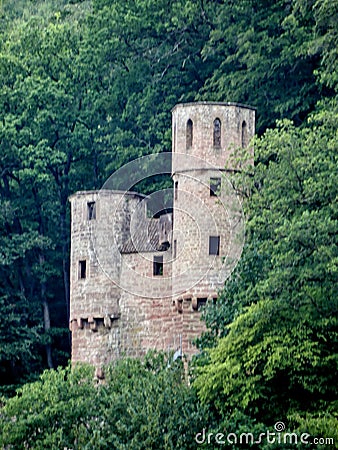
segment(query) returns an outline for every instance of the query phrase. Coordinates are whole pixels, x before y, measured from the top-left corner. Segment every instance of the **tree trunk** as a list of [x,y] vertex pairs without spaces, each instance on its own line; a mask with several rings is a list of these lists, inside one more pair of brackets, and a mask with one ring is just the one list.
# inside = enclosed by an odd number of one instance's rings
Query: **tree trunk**
[[[50,331],[51,327],[50,318],[50,313],[48,301],[46,297],[46,283],[43,281],[41,281],[41,298],[43,310],[44,331],[48,339],[50,338]],[[52,347],[50,341],[45,344],[46,357],[47,359],[48,368],[52,369],[54,366],[52,356]],[[45,261],[44,255],[40,254],[40,264],[42,265]]]
[[[50,318],[49,305],[47,300],[43,299],[42,303],[43,307],[44,326],[44,330],[47,335],[50,330],[51,329],[50,322]],[[52,347],[50,343],[48,341],[45,346],[47,361],[48,366],[51,370],[54,366],[52,356]]]

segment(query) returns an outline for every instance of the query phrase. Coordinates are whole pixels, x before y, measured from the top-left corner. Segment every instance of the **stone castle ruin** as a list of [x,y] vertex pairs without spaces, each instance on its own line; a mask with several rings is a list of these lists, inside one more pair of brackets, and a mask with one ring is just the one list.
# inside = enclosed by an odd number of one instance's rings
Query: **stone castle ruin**
[[[72,362],[87,362],[99,367],[124,356],[141,356],[151,349],[173,351],[180,356],[189,357],[197,351],[192,342],[205,330],[199,311],[209,301],[216,301],[218,291],[240,257],[244,236],[240,204],[226,179],[226,173],[236,169],[231,162],[231,155],[236,148],[246,148],[255,131],[255,110],[251,107],[234,103],[197,102],[176,105],[172,112],[172,153],[159,154],[159,158],[170,159],[173,189],[164,194],[172,199],[171,208],[160,208],[150,215],[148,206],[151,198],[129,190],[125,183],[130,176],[134,177],[140,171],[133,165],[121,178],[123,187],[119,189],[119,183],[107,183],[100,191],[81,191],[71,196],[71,286],[70,327],[72,334]],[[151,157],[140,162],[151,172]]]

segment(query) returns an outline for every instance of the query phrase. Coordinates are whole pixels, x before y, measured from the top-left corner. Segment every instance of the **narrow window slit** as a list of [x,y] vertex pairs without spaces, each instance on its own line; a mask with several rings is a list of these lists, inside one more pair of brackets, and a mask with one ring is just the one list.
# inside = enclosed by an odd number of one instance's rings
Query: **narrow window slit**
[[213,144],[214,148],[221,148],[221,122],[219,118],[217,118],[214,120],[213,139]]
[[177,200],[178,198],[178,181],[176,181],[174,187],[174,199]]
[[88,202],[87,205],[87,219],[90,220],[95,220],[96,218],[96,203],[94,202]]
[[86,260],[80,260],[79,263],[79,279],[85,279],[87,276],[87,269]]
[[153,263],[153,275],[156,276],[163,276],[163,256],[154,256]]
[[242,148],[246,148],[248,145],[248,136],[247,125],[245,121],[243,121],[242,124],[242,132],[241,141]]
[[187,122],[186,131],[186,149],[190,149],[192,147],[193,139],[193,123],[191,119],[190,118]]

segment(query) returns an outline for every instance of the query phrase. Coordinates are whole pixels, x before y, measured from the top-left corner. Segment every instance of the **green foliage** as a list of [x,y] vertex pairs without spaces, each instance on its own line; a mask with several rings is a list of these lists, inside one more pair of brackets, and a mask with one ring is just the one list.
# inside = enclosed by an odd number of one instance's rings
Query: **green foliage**
[[321,94],[321,89],[316,82],[316,74],[319,69],[322,74],[322,81],[333,87],[334,81],[337,33],[334,26],[336,14],[336,1],[317,2],[298,0],[291,2],[287,0],[263,0],[257,1],[243,0],[239,2],[207,2],[208,8],[207,13],[212,26],[210,37],[206,42],[202,52],[204,60],[209,62],[213,69],[198,97],[204,100],[230,100],[249,104],[257,107],[258,113],[257,129],[260,134],[269,126],[274,126],[276,119],[289,118],[299,125],[314,107]]
[[[67,324],[67,315],[62,288],[62,265],[67,269],[68,254],[65,224],[67,200],[71,176],[70,172],[72,163],[81,141],[84,134],[75,127],[78,116],[78,87],[72,86],[72,62],[78,48],[78,37],[76,25],[51,23],[47,27],[43,19],[33,19],[28,23],[18,21],[17,28],[9,31],[7,39],[1,49],[1,122],[0,129],[1,139],[0,150],[2,155],[0,188],[2,201],[7,211],[0,223],[3,254],[0,268],[4,282],[1,291],[10,304],[16,304],[15,309],[20,326],[15,330],[14,322],[10,322],[6,335],[13,338],[7,343],[14,351],[6,354],[9,359],[4,362],[4,372],[1,384],[11,377],[11,383],[17,382],[23,374],[42,369],[41,344],[47,349],[46,358],[50,367],[54,364],[52,356],[47,347],[65,333],[50,333],[50,323],[59,329]],[[26,336],[31,336],[32,341],[28,343],[25,355],[12,340],[21,329],[23,342]],[[62,344],[57,353],[57,363],[65,363],[65,357],[59,357],[66,345]],[[34,367],[32,356],[34,349],[39,355],[40,364]],[[58,304],[59,311],[51,320],[49,311]],[[31,328],[32,333],[24,333],[25,328]],[[32,331],[39,331],[39,339]],[[64,278],[64,288],[69,289]]]
[[308,428],[316,435],[320,431],[336,438],[337,433],[333,426],[337,399],[336,381],[338,344],[336,283],[338,266],[337,239],[338,199],[337,180],[337,102],[319,104],[318,112],[310,116],[306,127],[297,130],[289,121],[281,122],[276,130],[269,130],[255,144],[257,163],[251,185],[251,195],[246,205],[248,221],[245,254],[237,272],[226,288],[219,305],[206,311],[207,324],[212,327],[212,338],[216,346],[209,350],[196,371],[197,377],[194,383],[202,400],[215,408],[223,418],[230,410],[238,409],[249,416],[270,425],[279,420],[288,419],[293,427]]
[[100,385],[95,382],[92,368],[85,366],[46,371],[36,383],[26,385],[20,389],[16,397],[6,401],[0,411],[0,445],[7,448],[58,449],[62,448],[87,449],[185,449],[194,448],[194,434],[202,425],[203,412],[192,392],[184,381],[184,371],[180,364],[168,368],[163,355],[148,355],[144,361],[127,359],[107,369],[105,381]]
[[[203,63],[200,52],[209,31],[199,4],[191,1],[131,1],[117,2],[111,1],[93,1],[94,12],[90,19],[90,58],[96,60],[98,69],[96,74],[104,88],[104,95],[101,99],[101,104],[106,109],[109,122],[102,123],[103,144],[113,149],[116,157],[107,163],[108,174],[123,163],[140,156],[154,152],[167,151],[171,149],[170,110],[179,101],[192,100],[203,83],[203,74],[208,71],[208,65]],[[116,132],[110,132],[113,126]]]
[[[25,298],[17,298],[13,293],[9,297],[4,296],[0,298],[0,309],[4,318],[0,325],[0,385],[4,384],[7,386],[1,387],[0,392],[9,395],[15,392],[15,383],[26,374],[26,367],[28,364],[32,372],[29,377],[33,378],[35,372],[41,363],[39,354],[35,354],[40,342],[39,329],[34,322],[28,315],[29,306]],[[12,377],[8,380],[8,374]],[[21,381],[28,381],[25,378]]]
[[336,24],[338,19],[338,6],[337,2],[326,0],[321,1],[317,0],[314,4],[313,9],[316,22],[316,32],[309,48],[309,52],[313,53],[317,51],[321,51],[323,55],[318,73],[319,73],[322,84],[329,87],[337,92],[338,80],[337,64],[338,54],[338,36]]

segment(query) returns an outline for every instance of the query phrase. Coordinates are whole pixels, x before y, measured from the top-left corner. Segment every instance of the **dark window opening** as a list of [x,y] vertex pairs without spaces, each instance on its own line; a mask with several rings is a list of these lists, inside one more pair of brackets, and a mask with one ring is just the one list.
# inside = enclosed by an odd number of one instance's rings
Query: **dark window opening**
[[221,184],[221,178],[210,178],[210,196],[217,196],[220,194]]
[[178,181],[175,182],[174,191],[174,197],[176,201],[178,197]]
[[82,260],[80,261],[79,262],[79,279],[85,279],[87,275],[86,270],[86,260]]
[[99,329],[97,328],[102,328],[104,325],[104,319],[102,318],[93,318],[93,321],[91,322],[89,322],[89,326],[92,331],[96,331]]
[[173,245],[173,259],[176,259],[177,255],[177,240],[174,240]]
[[209,255],[219,255],[220,239],[220,237],[218,236],[210,236],[209,239]]
[[220,148],[221,146],[221,122],[219,118],[216,118],[214,121],[213,140],[213,146],[216,148]]
[[241,145],[242,143],[242,148],[246,148],[248,145],[248,138],[247,125],[245,121],[243,121],[242,126],[242,134],[241,141],[242,139]]
[[201,310],[201,308],[205,307],[205,306],[207,302],[207,298],[197,298],[197,310]]
[[156,276],[163,276],[163,257],[161,256],[154,256],[153,265],[153,275]]
[[87,205],[87,216],[88,220],[95,220],[96,218],[96,206],[95,202],[88,202]]
[[81,318],[80,320],[80,324],[79,328],[83,329],[84,327],[84,329],[89,328],[89,325],[88,318]]
[[188,149],[192,147],[193,137],[193,123],[191,119],[189,119],[187,123],[186,132],[186,149]]

